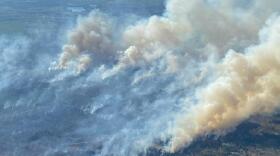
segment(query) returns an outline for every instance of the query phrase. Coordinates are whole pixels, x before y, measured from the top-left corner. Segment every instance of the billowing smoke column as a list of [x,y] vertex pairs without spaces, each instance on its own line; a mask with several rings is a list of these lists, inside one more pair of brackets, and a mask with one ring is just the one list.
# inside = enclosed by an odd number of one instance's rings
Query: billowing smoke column
[[[170,143],[164,148],[170,152],[176,151],[192,142],[195,138],[211,134],[221,134],[234,127],[243,121],[256,114],[271,113],[277,110],[280,105],[280,85],[278,81],[280,77],[280,19],[276,17],[269,17],[279,10],[276,6],[280,6],[280,2],[276,0],[239,2],[234,0],[221,1],[217,0],[212,1],[196,0],[168,0],[166,6],[166,11],[163,16],[153,16],[130,25],[116,28],[113,20],[98,11],[94,11],[88,16],[78,21],[77,27],[70,31],[68,41],[63,47],[63,51],[58,63],[58,68],[75,68],[80,72],[90,69],[96,69],[100,74],[103,80],[112,79],[126,73],[131,82],[125,90],[134,90],[134,85],[138,85],[152,79],[168,84],[164,88],[171,100],[166,101],[167,105],[175,105],[166,114],[167,118],[163,121],[164,115],[160,116],[157,122],[173,123],[163,126],[166,128],[161,136],[151,135],[146,136],[152,139],[141,143],[146,149],[154,144],[153,140],[161,139]],[[161,91],[161,85],[154,85],[156,90]],[[266,27],[259,32],[268,19]],[[260,35],[260,43],[257,42]],[[158,96],[158,100],[164,97]],[[127,96],[128,101],[132,98]],[[170,81],[165,80],[172,77]],[[177,102],[173,97],[178,98]],[[138,94],[133,94],[134,97]]]
[[68,44],[63,46],[63,53],[60,58],[58,68],[65,68],[70,60],[75,59],[79,64],[77,68],[78,72],[84,71],[89,64],[90,64],[91,60],[90,56],[85,54],[83,55],[81,54],[88,52],[88,51],[97,53],[96,54],[98,58],[98,55],[100,60],[100,57],[108,55],[113,55],[109,52],[113,51],[112,38],[111,22],[109,20],[105,15],[99,12],[92,12],[87,18],[79,21],[77,28],[69,33],[69,39]]
[[193,107],[185,117],[181,117],[178,121],[178,127],[176,127],[175,134],[172,140],[171,151],[175,151],[187,144],[188,144],[198,136],[205,135],[210,133],[223,131],[235,126],[244,120],[255,114],[270,113],[274,112],[280,105],[280,86],[278,82],[280,78],[280,32],[280,18],[274,18],[269,22],[269,26],[262,31],[262,36],[261,43],[246,49],[245,53],[238,53],[234,51],[229,51],[226,56],[219,65],[219,69],[217,69],[218,75],[216,79],[204,88],[198,91],[198,104]]

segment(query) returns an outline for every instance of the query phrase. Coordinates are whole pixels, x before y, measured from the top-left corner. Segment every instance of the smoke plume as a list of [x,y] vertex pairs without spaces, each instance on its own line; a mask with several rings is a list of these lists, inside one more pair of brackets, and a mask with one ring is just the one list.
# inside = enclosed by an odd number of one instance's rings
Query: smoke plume
[[76,28],[70,32],[69,31],[68,37],[69,35],[68,43],[63,46],[63,52],[59,59],[59,63],[58,68],[66,68],[69,64],[69,60],[74,60],[78,63],[77,67],[78,71],[84,70],[90,62],[90,56],[84,53],[90,52],[94,52],[96,55],[93,56],[97,58],[95,60],[101,59],[105,59],[104,56],[109,55],[113,55],[109,52],[113,51],[112,38],[112,28],[111,21],[103,14],[97,11],[90,13],[88,17],[84,19],[80,19]]
[[[261,1],[256,0],[244,2],[233,0],[208,0],[167,0],[166,5],[166,10],[162,16],[155,15],[146,19],[139,20],[127,25],[115,26],[120,25],[115,18],[96,11],[91,12],[89,16],[78,20],[77,26],[70,31],[58,63],[58,68],[74,68],[80,73],[87,70],[94,70],[104,82],[114,80],[119,82],[122,77],[125,81],[124,86],[114,89],[120,97],[120,102],[129,101],[136,98],[145,103],[142,98],[151,98],[148,102],[151,108],[158,116],[155,121],[150,119],[152,112],[148,111],[145,117],[148,121],[144,122],[147,127],[141,135],[133,134],[128,135],[139,141],[134,142],[123,151],[122,155],[131,150],[137,153],[152,146],[157,139],[169,142],[165,147],[167,151],[174,152],[189,144],[197,138],[211,134],[221,135],[233,128],[243,121],[254,115],[276,112],[280,105],[280,86],[278,82],[280,78],[280,20],[275,14],[279,10],[280,2],[275,0]],[[132,138],[120,139],[128,131],[123,131],[118,135],[114,135],[117,139],[113,138],[106,149],[119,139],[122,144]],[[161,112],[157,106],[161,106],[163,99],[166,104],[166,113]],[[160,127],[164,129],[162,133],[156,134]],[[111,91],[103,91],[110,97]],[[104,148],[103,155],[109,154]],[[141,86],[153,87],[146,89]],[[158,127],[151,126],[155,123]],[[144,109],[150,109],[145,105]],[[134,121],[138,124],[143,122]],[[164,97],[160,94],[162,90]]]
[[244,53],[239,53],[232,50],[227,53],[225,57],[221,62],[217,71],[218,75],[214,81],[209,84],[204,88],[197,91],[197,98],[199,102],[190,110],[188,114],[184,115],[178,119],[178,127],[176,127],[175,134],[172,139],[171,151],[175,151],[187,144],[191,143],[196,137],[213,133],[219,133],[235,126],[253,115],[267,113],[272,113],[280,107],[280,100],[279,96],[280,92],[280,86],[278,82],[280,74],[280,54],[279,50],[280,38],[280,18],[274,18],[269,21],[268,25],[261,33],[261,43],[247,48]]

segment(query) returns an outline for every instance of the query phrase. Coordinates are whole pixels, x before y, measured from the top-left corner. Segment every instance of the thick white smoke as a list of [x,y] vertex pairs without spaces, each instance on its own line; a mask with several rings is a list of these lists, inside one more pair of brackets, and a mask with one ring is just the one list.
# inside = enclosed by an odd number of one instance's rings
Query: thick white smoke
[[[128,66],[135,65],[142,61],[149,62],[166,54],[166,51],[171,51],[175,49],[180,49],[181,53],[191,53],[202,46],[212,46],[216,48],[215,52],[221,53],[234,46],[240,48],[244,47],[250,43],[254,43],[257,38],[257,33],[266,20],[277,8],[272,8],[279,3],[272,0],[268,2],[261,1],[249,2],[252,6],[248,8],[241,8],[242,4],[238,5],[235,1],[230,0],[224,1],[214,1],[192,0],[188,1],[178,0],[167,0],[166,11],[164,16],[153,16],[148,19],[141,20],[134,25],[129,26],[121,32],[114,27],[113,20],[98,11],[94,11],[87,17],[79,20],[77,27],[70,31],[67,43],[63,47],[63,51],[60,58],[58,68],[67,68],[67,66],[71,66],[71,62],[76,62],[76,65],[81,64],[85,68],[89,61],[84,62],[79,59],[80,56],[87,57],[91,57],[90,54],[95,55],[92,59],[93,62],[99,62],[97,65],[104,64],[108,61],[108,57],[112,59],[118,52],[122,52],[117,57],[119,63],[114,70]],[[198,41],[203,45],[196,45],[197,43],[190,45],[189,40]],[[191,47],[192,52],[186,48]],[[121,34],[117,38],[115,34]]]
[[199,102],[190,110],[189,114],[184,115],[178,119],[178,127],[176,127],[175,134],[172,139],[171,151],[175,151],[187,144],[191,143],[196,137],[226,130],[233,127],[253,115],[265,113],[272,113],[280,107],[280,86],[278,82],[280,78],[280,18],[274,18],[269,21],[269,26],[264,29],[261,33],[261,43],[246,49],[245,53],[238,53],[232,50],[228,52],[217,69],[218,75],[215,81],[210,83],[208,86],[202,89],[198,90],[197,98]]
[[[220,134],[232,128],[253,115],[274,112],[279,106],[280,100],[279,96],[280,88],[278,81],[280,77],[280,19],[275,17],[269,20],[266,27],[260,33],[260,43],[257,45],[259,31],[270,17],[279,10],[280,2],[275,0],[241,2],[234,0],[168,0],[166,4],[166,12],[161,16],[154,16],[137,22],[123,29],[119,29],[114,27],[116,21],[97,11],[93,11],[89,16],[80,20],[77,25],[70,33],[58,63],[58,68],[70,68],[74,66],[79,73],[89,68],[98,70],[104,80],[111,78],[118,77],[120,73],[135,69],[137,72],[126,75],[133,80],[124,90],[135,91],[134,86],[148,79],[156,79],[165,82],[164,78],[169,76],[174,78],[172,82],[168,82],[167,95],[173,96],[182,90],[186,92],[178,105],[180,111],[170,111],[166,113],[172,113],[171,118],[176,117],[174,124],[165,127],[164,136],[157,136],[153,133],[148,135],[152,139],[148,139],[137,148],[147,148],[153,144],[153,139],[162,139],[165,141],[170,139],[170,144],[165,148],[171,153],[189,144],[198,137],[210,134]],[[168,105],[173,105],[175,100],[171,96]],[[153,87],[161,91],[161,86],[157,84]],[[158,122],[165,122],[160,115]],[[134,98],[137,94],[132,92]],[[196,94],[194,98],[189,96]],[[129,99],[133,97],[123,96]],[[172,121],[170,118],[165,120]]]

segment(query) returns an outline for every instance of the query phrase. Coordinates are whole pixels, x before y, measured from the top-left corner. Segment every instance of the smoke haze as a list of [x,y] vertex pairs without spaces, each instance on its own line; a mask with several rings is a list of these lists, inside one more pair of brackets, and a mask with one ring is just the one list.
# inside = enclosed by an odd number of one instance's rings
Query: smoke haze
[[98,9],[92,11],[86,16],[79,16],[74,26],[43,35],[41,28],[31,36],[19,35],[15,37],[0,36],[0,78],[1,82],[0,87],[0,122],[3,127],[0,131],[0,155],[41,155],[52,156],[62,154],[70,155],[127,156],[147,155],[150,149],[155,148],[163,152],[172,153],[177,152],[192,144],[195,140],[210,135],[221,136],[232,130],[242,122],[256,115],[265,114],[272,114],[278,111],[280,106],[280,49],[280,18],[278,14],[280,7],[280,0],[252,0],[248,1],[234,0],[167,0],[165,4],[165,11],[161,14],[148,17],[129,15],[119,17]]
[[[141,74],[129,74],[137,83],[160,76],[174,76],[175,81],[168,85],[177,85],[174,90],[184,89],[196,95],[191,101],[180,103],[180,107],[184,112],[175,119],[175,125],[168,127],[169,131],[166,138],[171,138],[169,147],[165,147],[170,151],[175,151],[191,143],[195,138],[212,133],[220,133],[237,125],[251,116],[262,113],[273,113],[279,106],[279,86],[276,82],[279,78],[279,32],[279,18],[271,17],[260,36],[261,41],[257,45],[259,29],[264,26],[266,21],[275,11],[273,6],[277,6],[278,2],[273,0],[268,2],[260,1],[249,1],[247,5],[241,4],[236,1],[212,1],[192,0],[188,1],[180,0],[168,0],[166,6],[166,11],[163,16],[153,16],[149,18],[128,26],[122,32],[112,29],[108,35],[108,27],[112,26],[105,17],[101,22],[100,15],[93,12],[82,22],[78,22],[78,26],[69,33],[86,32],[83,36],[83,41],[75,39],[77,35],[70,35],[68,44],[63,47],[83,47],[76,50],[64,48],[59,64],[65,67],[71,59],[64,59],[65,56],[76,57],[76,53],[81,55],[85,50],[94,53],[103,53],[104,49],[112,53],[103,54],[118,61],[107,67],[108,60],[101,63],[103,68],[101,73],[103,79],[112,77],[131,68],[139,68]],[[113,48],[109,45],[112,33],[122,34],[117,41],[121,41],[120,45]],[[88,23],[103,29],[99,36],[91,36],[97,32],[95,27],[87,27]],[[212,74],[203,72],[200,68],[211,70]],[[244,50],[246,52],[235,52],[232,48]],[[88,48],[84,43],[89,43],[92,48]],[[210,65],[202,62],[210,60]],[[76,62],[84,67],[83,62]],[[100,57],[92,59],[99,61]],[[181,99],[190,98],[187,95]],[[256,14],[262,10],[263,14]],[[192,83],[191,79],[198,79]],[[197,75],[191,75],[194,71]],[[212,78],[207,80],[207,76]],[[177,88],[180,84],[182,88]],[[102,27],[99,23],[103,23]],[[211,60],[214,56],[215,60]]]

